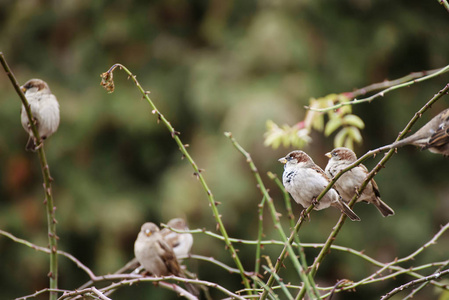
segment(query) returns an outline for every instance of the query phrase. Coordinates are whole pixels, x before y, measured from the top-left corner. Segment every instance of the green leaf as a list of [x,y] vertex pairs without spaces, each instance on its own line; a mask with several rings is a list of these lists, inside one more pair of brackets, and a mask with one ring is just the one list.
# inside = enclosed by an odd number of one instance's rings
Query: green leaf
[[354,127],[348,127],[348,134],[352,140],[356,141],[359,145],[363,140],[361,134],[358,128]]
[[327,122],[324,133],[326,135],[324,136],[329,136],[331,134],[342,125],[342,121],[341,118],[332,118]]
[[348,125],[354,126],[358,128],[362,129],[366,126],[365,125],[363,121],[360,117],[357,116],[352,114],[347,114],[349,115],[344,116],[344,123]]
[[353,141],[348,135],[348,137],[345,141],[344,145],[345,147],[350,149],[354,149]]
[[344,127],[337,133],[334,139],[334,147],[341,147],[344,145],[344,141],[348,134],[348,128]]
[[312,125],[313,129],[314,129],[318,131],[322,131],[324,127],[324,115],[321,113],[319,113],[313,112],[312,119]]

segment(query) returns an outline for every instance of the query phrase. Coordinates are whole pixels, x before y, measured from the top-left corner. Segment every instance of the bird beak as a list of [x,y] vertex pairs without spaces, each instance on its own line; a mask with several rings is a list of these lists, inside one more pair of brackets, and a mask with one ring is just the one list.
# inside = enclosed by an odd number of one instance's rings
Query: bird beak
[[332,157],[331,152],[329,152],[325,154],[326,157],[331,158]]
[[145,230],[145,232],[144,232],[147,237],[150,237],[152,234],[153,233],[149,230]]
[[24,94],[26,92],[26,88],[22,86],[21,85],[21,90]]
[[281,158],[277,160],[283,164],[287,163],[287,159],[284,157]]

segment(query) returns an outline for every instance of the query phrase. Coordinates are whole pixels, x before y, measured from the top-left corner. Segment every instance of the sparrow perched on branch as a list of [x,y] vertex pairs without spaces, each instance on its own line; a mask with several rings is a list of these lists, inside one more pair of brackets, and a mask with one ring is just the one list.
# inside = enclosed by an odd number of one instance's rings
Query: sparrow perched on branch
[[[172,275],[184,277],[184,275],[173,250],[169,244],[164,239],[160,231],[158,226],[151,222],[148,222],[143,224],[134,245],[134,250],[135,256],[141,265],[154,276],[165,276]],[[197,295],[198,291],[195,287],[188,283],[185,283],[186,287],[189,292]]]
[[431,152],[441,154],[445,156],[449,156],[449,109],[445,109],[427,123],[412,135],[394,143],[390,145],[389,144],[390,148],[398,148],[409,144],[421,147],[422,150],[428,150]]
[[[191,248],[193,244],[193,238],[192,234],[188,233],[178,233],[173,231],[168,228],[161,229],[161,233],[165,241],[172,247],[177,259],[180,261],[184,258],[188,257],[190,253]],[[189,230],[185,220],[181,218],[175,218],[170,220],[167,224],[171,228],[182,231],[185,230]]]
[[[311,205],[330,182],[329,178],[321,168],[313,162],[313,161],[305,152],[297,150],[291,152],[284,157],[279,159],[281,163],[285,164],[283,176],[283,184],[285,188],[291,195],[296,202],[305,208]],[[314,207],[315,210],[320,210],[333,206],[339,209],[353,221],[360,221],[360,219],[342,200],[340,196],[334,188],[331,188]]]
[[[362,164],[359,165],[344,173],[336,182],[334,186],[344,200],[344,201],[349,202],[356,193],[357,189],[361,186],[368,174],[368,169]],[[355,153],[351,150],[347,148],[341,147],[342,148],[337,148],[325,154],[326,156],[330,158],[325,169],[326,174],[332,178],[336,176],[340,171],[346,168],[357,160]],[[378,187],[373,178],[368,183],[357,201],[358,202],[364,201],[365,202],[374,204],[384,217],[391,215],[394,215],[394,211],[386,204],[381,200]]]
[[[21,88],[27,99],[41,139],[44,140],[57,131],[60,121],[59,104],[55,96],[51,92],[46,82],[39,79],[31,79],[24,84]],[[28,150],[35,151],[43,145],[36,145],[37,143],[36,139],[33,134],[27,114],[24,106],[22,104],[21,117],[21,123],[25,130],[29,135],[29,139],[25,149]]]

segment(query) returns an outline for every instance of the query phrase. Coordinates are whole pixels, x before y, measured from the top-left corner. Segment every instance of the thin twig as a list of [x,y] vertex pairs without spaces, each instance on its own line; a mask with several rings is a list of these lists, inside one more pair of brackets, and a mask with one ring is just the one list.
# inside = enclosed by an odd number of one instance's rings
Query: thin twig
[[169,131],[172,137],[175,141],[184,157],[190,162],[194,170],[194,175],[198,178],[206,193],[215,219],[217,223],[217,226],[224,238],[227,249],[229,249],[231,256],[240,272],[243,282],[246,288],[250,288],[249,280],[244,274],[244,268],[234,247],[229,240],[229,237],[221,219],[221,215],[219,214],[216,202],[213,195],[201,173],[201,171],[196,164],[186,149],[186,146],[184,145],[179,137],[180,133],[174,129],[170,123],[157,108],[149,96],[149,92],[145,91],[137,80],[135,75],[132,74],[127,68],[120,64],[114,64],[109,70],[101,75],[102,79],[102,84],[109,92],[113,92],[113,72],[117,67],[121,70],[128,74],[149,104],[152,108],[152,113],[157,115],[157,119],[163,123]]
[[385,80],[382,82],[371,84],[370,85],[344,94],[350,98],[354,98],[360,96],[365,95],[368,93],[379,90],[388,88],[408,81],[425,76],[433,74],[440,71],[443,68],[438,68],[440,69],[426,70],[428,71],[413,72],[407,75],[397,79],[393,80]]
[[405,289],[424,282],[427,282],[431,280],[440,278],[448,274],[449,274],[449,269],[446,269],[446,270],[436,273],[426,277],[411,281],[394,289],[382,297],[381,296],[381,300],[385,300],[390,298],[394,295]]
[[[218,266],[222,268],[230,273],[240,273],[240,270],[231,267],[219,261],[212,257],[208,257],[200,255],[190,254],[189,257],[190,258],[209,262]],[[251,277],[256,273],[252,272],[249,272],[245,271],[245,276]]]
[[[244,298],[231,292],[225,288],[216,283],[210,282],[203,280],[195,279],[191,279],[172,275],[168,276],[153,277],[145,276],[138,274],[113,274],[109,275],[99,276],[99,280],[96,282],[105,281],[112,281],[119,280],[119,282],[114,283],[106,287],[99,289],[102,292],[106,292],[110,290],[114,290],[120,287],[131,285],[140,282],[158,282],[159,284],[163,281],[172,281],[195,284],[196,285],[202,285],[214,288],[220,291],[229,296],[234,297],[238,299],[242,299]],[[169,284],[164,288],[170,288],[174,284]],[[252,289],[248,290],[252,292]],[[175,289],[172,290],[176,291]]]
[[[257,241],[255,257],[255,267],[254,271],[256,275],[256,276],[260,273],[261,253],[262,247],[261,243],[263,235],[263,215],[266,198],[264,195],[261,202],[258,206],[258,230]],[[254,287],[257,288],[257,282],[254,282]]]
[[[281,181],[277,176],[277,175],[271,172],[268,172],[267,174],[269,178],[273,180],[282,192],[284,197],[284,201],[286,208],[288,217],[290,221],[290,224],[292,231],[294,227],[295,229],[295,219],[292,208],[291,203],[291,199],[288,193],[283,185]],[[306,266],[306,260],[304,250],[297,234],[294,234],[295,241],[296,245],[300,245],[298,249],[300,255],[301,263]]]
[[[297,258],[291,245],[293,240],[289,240],[284,232],[280,223],[279,217],[274,205],[273,200],[269,194],[250,155],[235,139],[230,132],[226,132],[225,134],[231,141],[234,147],[243,155],[244,155],[257,182],[257,186],[260,190],[262,194],[267,200],[275,227],[278,231],[282,239],[285,243],[285,247],[292,255],[289,256],[298,274],[303,281],[308,294],[313,298],[319,296],[316,286],[312,278],[306,274],[307,265],[304,257],[301,257],[301,263]],[[272,273],[267,284],[268,288],[272,286],[268,283],[273,283],[275,278]],[[279,271],[280,266],[276,266],[275,273]],[[261,298],[262,300],[267,291],[267,290],[265,290]],[[298,238],[295,234],[293,238]]]
[[54,289],[47,288],[40,290],[32,294],[25,296],[17,298],[14,299],[17,300],[24,300],[32,298],[36,298],[36,297],[45,293],[50,293],[52,292],[58,294],[56,293],[61,293],[70,292],[69,290],[55,289]]
[[293,300],[293,297],[286,287],[281,278],[272,270],[266,266],[263,266],[264,269],[275,277],[275,279],[278,283],[281,289],[284,293],[286,295],[287,299]]
[[[50,281],[49,285],[50,289],[57,289],[58,285],[58,273],[57,250],[57,242],[58,238],[56,234],[56,223],[57,223],[55,215],[56,208],[54,205],[51,187],[52,178],[50,174],[50,171],[45,154],[43,145],[38,148],[38,155],[44,182],[44,189],[45,199],[44,204],[46,204],[48,235],[50,254],[50,269],[48,276]],[[0,60],[2,65],[14,88],[19,96],[26,111],[29,120],[35,120],[32,114],[30,106],[17,81],[12,71],[6,61],[2,52],[0,52]],[[36,139],[36,144],[38,145],[43,143],[40,136],[35,122],[31,121],[29,123],[34,136]],[[50,292],[50,300],[55,300],[58,294],[54,292]]]
[[[349,254],[357,256],[365,260],[373,265],[382,268],[374,274],[369,276],[365,279],[358,282],[360,284],[371,279],[375,276],[386,270],[399,271],[415,277],[421,278],[421,276],[408,270],[395,265],[409,260],[413,260],[423,250],[436,243],[439,238],[449,229],[449,223],[440,227],[440,230],[425,244],[406,257],[400,259],[396,259],[388,263],[382,263],[367,255],[362,251],[358,251],[348,247],[339,246],[334,244],[330,245],[330,249],[349,253]],[[202,233],[223,241],[223,237],[212,232],[201,229],[185,230],[173,229],[172,230],[179,233],[188,233],[197,234]],[[205,257],[197,255],[191,255],[191,258],[209,261],[222,267],[230,272],[235,272],[239,270],[231,268],[218,261],[213,258]],[[253,245],[259,245],[259,240],[246,240],[234,238],[229,239],[234,243]],[[300,243],[301,247],[308,248],[322,249],[325,245],[324,243]],[[274,240],[261,240],[260,245],[272,245],[285,246],[285,242]],[[298,247],[298,243],[292,242],[292,246]],[[251,273],[246,273],[247,277],[251,275]],[[439,288],[444,286],[436,284]]]
[[[351,101],[346,102],[342,102],[338,104],[324,108],[317,108],[305,106],[305,108],[313,111],[322,112],[333,110],[337,109],[343,106],[350,105],[354,105],[362,103],[369,102],[373,101],[375,98],[382,97],[387,93],[394,90],[404,87],[408,87],[416,83],[424,81],[432,78],[442,74],[449,71],[449,65],[434,72],[428,71],[428,75],[420,77],[420,78],[408,81],[400,84],[392,85],[385,89],[369,97],[361,99],[356,99],[356,98]],[[423,74],[426,72],[422,72]],[[395,83],[395,81],[392,82]]]
[[[0,234],[5,236],[16,242],[27,246],[35,250],[46,253],[50,254],[52,252],[47,248],[41,247],[34,244],[26,240],[22,239],[16,237],[10,233],[2,230],[0,230]],[[92,279],[98,278],[97,277],[91,270],[72,255],[71,254],[61,250],[57,250],[56,254],[64,256],[69,259],[73,262],[80,268]]]
[[[405,269],[400,267],[390,267],[391,269],[395,269],[396,271],[383,276],[377,277],[379,274],[376,273],[356,282],[351,282],[347,281],[344,285],[334,289],[334,292],[339,292],[344,291],[353,290],[357,287],[365,285],[372,284],[379,282],[383,282],[389,279],[394,279],[401,275],[408,275],[414,277],[418,279],[424,278],[424,276],[415,272],[438,266],[442,266],[447,265],[448,261],[443,261],[441,262],[435,262],[422,265]],[[433,286],[448,290],[447,285],[440,283],[432,281]],[[331,293],[323,294],[323,298],[328,297]]]
[[[409,295],[408,295],[402,300],[408,300],[414,297],[417,293],[428,285],[431,281],[427,281],[423,283],[420,286],[413,290],[412,291]],[[448,263],[444,265],[439,267],[434,273],[435,274],[443,269],[448,267],[449,265],[449,260]]]
[[[324,258],[329,252],[330,246],[334,242],[337,235],[344,223],[346,216],[342,214],[339,220],[329,236],[324,246],[315,260],[310,269],[310,274],[314,276],[319,266]],[[354,205],[368,183],[385,165],[395,152],[395,149],[390,149],[389,151],[370,173],[369,173],[348,205],[350,208]],[[434,103],[449,91],[449,84],[445,84],[447,85],[436,94],[416,113],[396,140],[397,141],[401,139],[409,131],[412,126],[430,106]],[[388,145],[369,152],[364,155],[348,167],[338,173],[329,184],[317,198],[317,202],[328,191],[339,178],[343,174],[356,166],[372,155],[384,150],[384,148],[388,148]],[[305,291],[304,287],[297,296],[296,299],[302,299],[306,291]]]

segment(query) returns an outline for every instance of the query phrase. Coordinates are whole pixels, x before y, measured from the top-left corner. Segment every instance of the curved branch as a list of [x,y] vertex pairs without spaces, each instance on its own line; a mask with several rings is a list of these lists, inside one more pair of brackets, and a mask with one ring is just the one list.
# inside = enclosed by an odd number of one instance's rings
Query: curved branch
[[[432,78],[442,74],[449,71],[449,65],[437,70],[428,71],[413,73],[400,79],[389,82],[387,80],[387,86],[390,84],[394,84],[387,88],[369,97],[361,99],[356,99],[356,98],[351,101],[347,102],[342,102],[336,105],[331,106],[324,108],[316,108],[305,106],[306,109],[319,112],[324,112],[337,109],[343,106],[350,105],[354,105],[362,103],[369,102],[373,101],[375,98],[382,97],[387,93],[394,90],[404,87],[408,87],[416,83],[424,81]],[[397,81],[401,81],[405,78],[414,78],[415,74],[428,74],[428,75],[402,83],[396,84]],[[364,88],[360,90],[368,89]],[[380,83],[376,85],[381,85]],[[352,93],[348,93],[349,95]]]
[[101,84],[109,93],[114,91],[113,73],[116,68],[118,68],[128,74],[129,78],[131,78],[143,96],[152,108],[152,113],[157,115],[158,123],[160,120],[164,124],[179,147],[179,149],[183,155],[191,164],[194,170],[194,175],[198,178],[206,193],[215,219],[217,223],[217,226],[224,238],[226,246],[229,250],[234,261],[241,274],[242,280],[246,288],[251,289],[248,278],[244,274],[245,272],[236,250],[230,241],[226,230],[221,219],[221,215],[219,214],[216,202],[213,195],[201,173],[201,171],[196,164],[186,149],[186,147],[179,138],[180,133],[174,129],[170,123],[157,108],[149,96],[149,92],[144,90],[133,74],[124,66],[120,64],[114,64],[108,71],[100,75],[102,78]]
[[[48,275],[50,282],[50,289],[53,290],[58,288],[58,273],[57,250],[57,242],[58,238],[56,234],[56,223],[57,223],[55,215],[56,208],[54,205],[51,186],[52,179],[43,146],[38,148],[38,155],[44,182],[44,189],[45,199],[44,203],[46,205],[48,236],[50,252],[50,271]],[[6,61],[2,52],[0,52],[0,61],[14,88],[19,96],[26,111],[29,120],[35,120],[32,114],[30,106],[17,81],[9,66]],[[42,143],[35,121],[30,121],[29,123],[34,136],[36,139],[36,144],[38,145]],[[52,300],[56,299],[57,295],[55,292],[50,291],[50,299]]]

